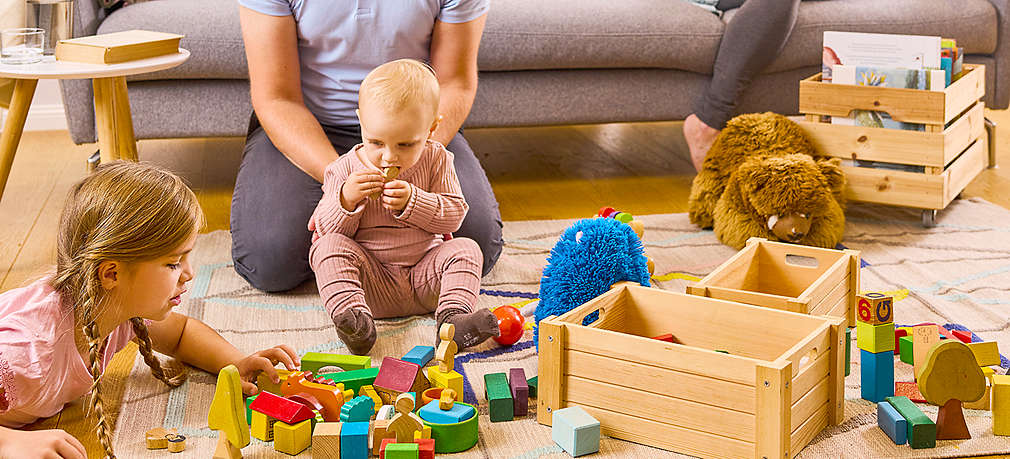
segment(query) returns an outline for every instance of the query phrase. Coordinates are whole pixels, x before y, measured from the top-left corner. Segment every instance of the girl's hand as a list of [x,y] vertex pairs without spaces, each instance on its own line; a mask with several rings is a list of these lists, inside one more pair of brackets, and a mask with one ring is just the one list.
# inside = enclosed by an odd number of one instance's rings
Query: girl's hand
[[373,193],[381,192],[383,187],[383,177],[379,171],[371,169],[360,169],[351,173],[344,182],[340,191],[340,201],[345,210],[350,211],[354,210],[360,202]]
[[247,395],[253,395],[259,392],[255,382],[256,378],[260,372],[264,372],[275,383],[279,383],[280,379],[274,367],[278,363],[283,363],[288,370],[295,370],[299,367],[300,363],[293,349],[286,345],[280,345],[251,354],[235,363],[242,379],[243,392]]
[[407,204],[412,193],[412,189],[409,183],[401,180],[392,180],[384,185],[382,196],[382,204],[384,208],[394,211],[398,213],[403,211]]
[[0,427],[0,458],[12,458],[33,457],[49,459],[87,459],[86,451],[83,445],[75,438],[62,430],[22,431]]

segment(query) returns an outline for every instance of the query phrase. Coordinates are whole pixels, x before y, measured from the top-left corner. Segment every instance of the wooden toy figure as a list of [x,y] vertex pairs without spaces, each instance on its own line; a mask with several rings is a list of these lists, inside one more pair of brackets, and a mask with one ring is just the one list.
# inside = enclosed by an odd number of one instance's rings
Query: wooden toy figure
[[408,393],[403,393],[397,397],[394,406],[397,412],[388,425],[387,430],[387,436],[391,433],[395,434],[397,443],[409,443],[414,441],[414,432],[418,432],[422,430],[424,426],[417,418],[411,415],[414,408],[415,402],[412,396]]
[[453,340],[455,332],[455,328],[453,324],[449,323],[444,323],[439,330],[440,343],[435,352],[435,358],[439,363],[439,370],[445,374],[454,370],[454,359],[458,349],[457,344]]
[[451,389],[444,389],[441,394],[439,401],[439,408],[442,410],[448,410],[452,409],[456,395],[455,391]]

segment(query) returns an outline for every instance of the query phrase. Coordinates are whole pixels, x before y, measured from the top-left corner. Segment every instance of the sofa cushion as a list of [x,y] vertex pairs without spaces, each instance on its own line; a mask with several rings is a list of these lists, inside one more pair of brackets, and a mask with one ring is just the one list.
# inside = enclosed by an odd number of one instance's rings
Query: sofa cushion
[[238,3],[234,0],[156,0],[131,5],[118,9],[102,22],[97,33],[108,33],[134,29],[143,29],[182,34],[181,47],[190,51],[191,55],[187,62],[173,69],[135,76],[129,80],[184,79],[248,79],[248,72],[238,16]]
[[489,71],[588,68],[665,68],[710,73],[725,25],[717,16],[695,5],[679,0],[492,0],[478,58],[479,69]]
[[[823,32],[828,30],[941,36],[945,38],[954,38],[967,54],[990,54],[995,51],[998,37],[998,19],[996,10],[988,0],[820,0],[802,2],[794,30],[782,53],[764,73],[769,73],[788,70],[817,64],[821,61]],[[725,13],[722,19],[728,23],[734,19],[737,9]]]

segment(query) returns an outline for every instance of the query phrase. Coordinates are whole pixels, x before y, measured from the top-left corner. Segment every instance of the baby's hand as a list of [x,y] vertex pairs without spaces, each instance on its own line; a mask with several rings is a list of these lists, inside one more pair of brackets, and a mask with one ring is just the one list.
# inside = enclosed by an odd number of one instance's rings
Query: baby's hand
[[86,451],[83,445],[75,438],[62,430],[22,431],[0,427],[0,458],[21,458],[26,457],[74,459],[87,459]]
[[235,363],[242,379],[243,392],[248,395],[256,394],[258,390],[254,382],[260,372],[265,372],[275,384],[281,382],[274,366],[278,363],[283,363],[288,370],[296,370],[300,364],[293,349],[286,345],[280,345],[251,354]]
[[412,193],[412,189],[409,183],[401,180],[392,180],[384,185],[382,196],[382,204],[384,208],[397,212],[402,212],[406,206]]
[[379,171],[370,169],[360,169],[351,173],[347,178],[341,187],[340,196],[341,204],[346,211],[353,211],[361,201],[371,194],[382,191],[383,185],[383,177]]

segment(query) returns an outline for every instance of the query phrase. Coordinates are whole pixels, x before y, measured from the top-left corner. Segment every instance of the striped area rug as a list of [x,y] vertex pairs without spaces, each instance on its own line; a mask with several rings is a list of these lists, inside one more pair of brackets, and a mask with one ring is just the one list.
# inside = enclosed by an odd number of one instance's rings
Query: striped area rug
[[[888,291],[895,296],[896,321],[901,324],[932,322],[973,330],[980,339],[998,341],[1005,356],[1010,353],[1010,212],[984,201],[973,199],[957,201],[941,214],[936,228],[922,228],[917,211],[871,206],[854,206],[850,211],[844,246],[863,251],[862,290]],[[224,231],[200,236],[193,254],[197,275],[181,310],[208,323],[241,349],[251,351],[279,343],[291,344],[298,352],[345,352],[322,308],[313,284],[282,294],[265,294],[250,287],[230,267],[230,235]],[[116,451],[122,457],[147,457],[142,432],[157,426],[176,428],[189,439],[185,457],[210,457],[217,435],[206,428],[206,415],[214,390],[215,376],[191,369],[188,383],[171,391],[152,378],[139,356],[128,378],[114,440]],[[530,330],[521,341],[508,349],[491,342],[458,354],[456,367],[465,375],[465,399],[479,405],[480,441],[475,448],[455,456],[481,458],[514,458],[567,457],[551,440],[550,429],[535,423],[535,403],[526,417],[510,422],[490,423],[483,393],[483,374],[521,367],[532,377],[538,368]],[[936,449],[917,450],[895,445],[876,427],[875,405],[860,399],[858,353],[854,353],[851,374],[846,381],[846,421],[823,432],[801,453],[802,457],[917,457],[962,456],[1010,451],[1010,437],[993,437],[990,412],[964,410],[973,439],[965,441],[940,441]],[[689,223],[686,214],[639,216],[646,226],[646,253],[656,261],[655,287],[679,291],[729,258],[735,251],[719,243],[710,231],[701,231]],[[571,220],[510,222],[505,225],[506,249],[494,271],[484,279],[479,306],[525,305],[537,296],[540,273],[550,249]],[[375,366],[386,356],[401,356],[415,344],[431,345],[436,333],[431,315],[378,321],[378,341],[371,355]],[[673,453],[605,437],[601,443],[601,456],[640,458],[673,457]],[[254,441],[242,451],[246,457],[278,457],[271,444]],[[911,367],[897,363],[896,380],[912,380]],[[936,407],[921,406],[935,420]]]

